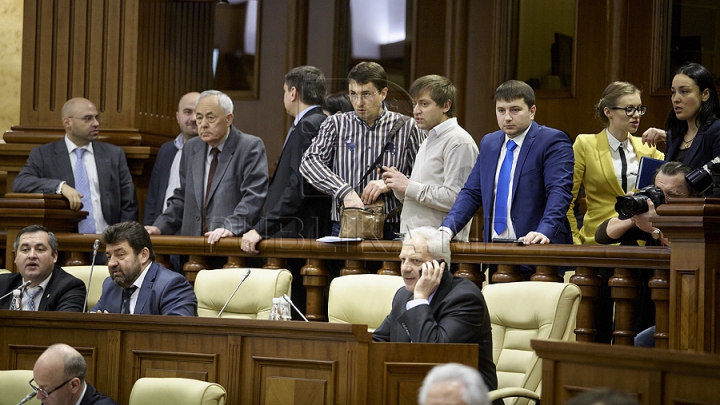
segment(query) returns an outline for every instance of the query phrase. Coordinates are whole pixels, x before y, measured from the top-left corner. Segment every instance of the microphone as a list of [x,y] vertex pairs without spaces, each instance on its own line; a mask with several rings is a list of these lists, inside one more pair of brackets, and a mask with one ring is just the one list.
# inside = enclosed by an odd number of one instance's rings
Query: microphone
[[24,404],[33,398],[37,395],[37,392],[33,391],[23,398],[17,405],[21,405]]
[[303,319],[305,322],[309,322],[309,321],[304,315],[295,305],[287,294],[284,294],[282,297],[285,301],[289,303],[295,310]]
[[251,272],[251,269],[247,269],[241,280],[233,292],[224,305],[221,310],[216,317],[216,318],[220,318],[221,315],[238,290],[242,283],[247,279]]
[[19,286],[1,297],[0,296],[0,300],[1,300],[13,294],[14,291],[18,291],[22,290],[28,286],[33,282],[29,280],[27,281],[26,281]]
[[89,299],[90,289],[94,267],[96,256],[98,249],[99,245],[99,241],[97,238],[94,242],[93,247],[93,253],[90,272],[88,280],[86,296],[82,312],[86,312],[88,300]]

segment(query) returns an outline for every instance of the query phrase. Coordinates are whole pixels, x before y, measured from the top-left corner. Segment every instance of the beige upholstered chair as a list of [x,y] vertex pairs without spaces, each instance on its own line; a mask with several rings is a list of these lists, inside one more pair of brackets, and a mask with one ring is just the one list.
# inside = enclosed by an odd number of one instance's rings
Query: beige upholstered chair
[[[95,265],[93,271],[87,306],[87,311],[94,306],[100,298],[102,291],[102,286],[106,278],[110,277],[107,265]],[[90,272],[91,266],[87,265],[81,266],[68,266],[62,267],[65,271],[80,279],[85,283],[86,289],[88,288],[88,282],[90,279]]]
[[179,378],[140,378],[134,383],[129,401],[129,405],[154,405],[161,404],[184,405],[222,405],[226,402],[227,396],[226,391],[221,385],[193,379]]
[[[33,374],[32,370],[0,370],[0,405],[15,405],[21,401],[28,394],[33,391],[28,383],[33,378]],[[36,397],[25,403],[29,405],[39,405],[42,403]]]
[[[493,359],[496,365],[498,382],[498,389],[490,393],[491,399],[503,398],[506,404],[525,404],[530,402],[526,397],[539,398],[542,372],[541,361],[530,346],[530,339],[541,339],[571,341],[575,340],[574,332],[581,293],[579,287],[573,284],[545,282],[516,282],[508,283],[489,284],[482,290],[491,318],[493,341]],[[525,398],[507,398],[524,394]]]
[[[292,273],[284,269],[279,270],[271,269],[253,268],[250,275],[240,287],[222,314],[220,318],[267,319],[272,307],[272,298],[280,297],[284,294],[291,296]],[[247,269],[236,269],[201,270],[196,277],[194,288],[198,301],[198,315],[202,317],[216,317],[241,280]]]
[[361,274],[337,277],[331,282],[328,301],[328,310],[329,322],[336,323],[367,324],[370,333],[378,327],[391,311],[393,298],[398,289],[404,287],[403,277],[397,276],[370,274]]
[[6,273],[10,273],[10,271],[6,269],[0,269],[0,274]]

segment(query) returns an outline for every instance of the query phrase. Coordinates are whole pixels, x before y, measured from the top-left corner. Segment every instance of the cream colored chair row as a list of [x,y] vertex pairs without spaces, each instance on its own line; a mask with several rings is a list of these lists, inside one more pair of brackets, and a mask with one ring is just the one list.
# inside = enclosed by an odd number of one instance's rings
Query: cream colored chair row
[[102,292],[102,286],[106,278],[110,277],[107,265],[95,265],[92,274],[92,280],[90,280],[90,274],[91,266],[84,265],[82,266],[68,266],[62,267],[65,271],[80,279],[85,283],[86,289],[88,289],[88,282],[90,282],[89,293],[88,297],[87,310],[93,307],[99,300]]
[[[268,319],[272,306],[272,298],[281,297],[285,294],[291,297],[291,286],[293,277],[290,271],[283,269],[272,269],[252,268],[250,274],[237,291],[223,312],[220,318],[263,319]],[[198,315],[202,317],[216,317],[244,276],[248,268],[234,269],[201,270],[196,277],[194,288],[198,301]]]
[[129,401],[129,405],[151,405],[162,404],[185,405],[223,405],[227,400],[226,390],[221,385],[193,379],[177,378],[140,378],[134,383]]
[[368,330],[372,332],[377,329],[390,312],[392,307],[392,301],[399,288],[404,287],[403,277],[397,276],[370,274],[360,274],[348,276],[337,277],[331,282],[328,301],[328,317],[330,323],[341,323],[364,324],[368,325]]
[[10,273],[10,271],[6,269],[0,269],[0,274],[6,273]]
[[[33,374],[32,370],[0,370],[0,405],[16,405],[28,394],[33,391],[32,390],[28,382],[33,378]],[[41,401],[36,398],[33,398],[25,404],[32,405],[41,405]]]

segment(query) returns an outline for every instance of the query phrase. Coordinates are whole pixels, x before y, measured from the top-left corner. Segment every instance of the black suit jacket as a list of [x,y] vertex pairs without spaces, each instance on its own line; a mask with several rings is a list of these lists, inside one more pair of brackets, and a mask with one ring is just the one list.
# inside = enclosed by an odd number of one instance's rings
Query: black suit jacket
[[391,312],[373,334],[373,341],[392,342],[446,343],[477,343],[479,347],[479,360],[478,369],[490,391],[497,388],[497,379],[495,366],[492,357],[492,338],[490,318],[483,296],[479,288],[469,280],[453,276],[450,272],[446,271],[429,305],[420,305],[406,311],[406,303],[413,299],[413,294],[404,287],[400,288],[394,297]]
[[98,392],[94,387],[86,383],[87,388],[85,394],[81,400],[79,405],[118,405],[114,400],[107,396]]
[[[64,271],[59,265],[55,265],[53,271],[52,276],[42,296],[38,309],[40,311],[59,311],[82,312],[85,300],[86,292],[86,288],[83,281]],[[0,274],[0,296],[7,294],[22,284],[22,275],[19,273],[11,273],[9,274]],[[12,297],[12,295],[0,301],[0,309],[9,309]]]
[[175,145],[174,140],[162,144],[158,152],[151,176],[143,212],[143,219],[142,223],[147,226],[152,225],[157,218],[166,208],[163,203],[170,176],[171,167],[178,149]]
[[331,197],[319,192],[308,183],[304,179],[300,173],[299,168],[303,155],[312,142],[313,138],[318,134],[320,127],[327,117],[319,106],[308,111],[300,120],[291,133],[283,149],[268,190],[265,206],[265,213],[259,220],[254,228],[263,238],[274,237],[297,237],[316,238],[330,234],[330,221],[329,214],[332,202]]
[[[127,221],[134,221],[138,219],[138,205],[134,187],[123,150],[117,146],[103,142],[93,141],[92,146],[98,175],[101,203],[104,218],[109,225]],[[64,139],[54,142],[38,146],[31,151],[27,161],[14,181],[12,187],[13,191],[19,193],[34,193],[55,194],[57,187],[63,180],[71,187],[75,188],[73,170]]]

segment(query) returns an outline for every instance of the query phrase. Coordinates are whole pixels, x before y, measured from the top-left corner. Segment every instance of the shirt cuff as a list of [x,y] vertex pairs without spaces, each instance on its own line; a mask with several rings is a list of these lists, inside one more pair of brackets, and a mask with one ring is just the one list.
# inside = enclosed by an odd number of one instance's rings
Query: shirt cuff
[[62,194],[61,190],[63,185],[66,184],[66,181],[61,181],[56,188],[55,194]]
[[455,235],[450,228],[443,226],[442,226],[438,228],[440,231],[444,232],[449,235],[451,240],[453,239]]
[[344,186],[340,188],[336,194],[336,199],[340,202],[342,202],[347,195],[354,189],[347,184],[344,185]]
[[415,307],[422,305],[429,305],[429,301],[426,299],[415,299],[407,302],[406,306],[406,310],[409,310]]
[[411,198],[416,201],[419,201],[420,194],[422,190],[423,186],[423,185],[417,182],[413,181],[409,181],[409,182],[406,189],[405,196],[409,196]]

